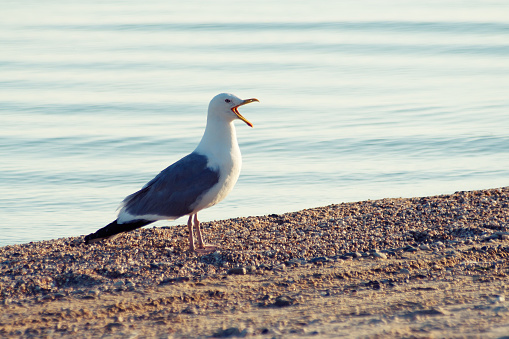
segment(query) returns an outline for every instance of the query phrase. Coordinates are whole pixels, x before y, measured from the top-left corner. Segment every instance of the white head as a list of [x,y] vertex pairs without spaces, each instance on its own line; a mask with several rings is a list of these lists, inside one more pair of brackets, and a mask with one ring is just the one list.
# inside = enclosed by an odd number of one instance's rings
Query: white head
[[252,128],[253,126],[250,122],[239,113],[238,108],[243,105],[253,102],[258,102],[258,99],[253,98],[249,99],[243,100],[232,94],[226,93],[222,93],[215,96],[211,101],[209,105],[208,112],[209,116],[213,115],[221,118],[229,122],[239,119],[243,121]]

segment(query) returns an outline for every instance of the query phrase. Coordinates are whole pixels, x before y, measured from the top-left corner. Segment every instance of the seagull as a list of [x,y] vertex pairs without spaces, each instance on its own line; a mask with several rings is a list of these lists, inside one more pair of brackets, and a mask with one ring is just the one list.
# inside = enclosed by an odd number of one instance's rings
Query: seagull
[[[252,124],[238,112],[238,107],[254,102],[259,102],[254,98],[243,100],[233,94],[222,93],[215,96],[210,102],[208,109],[207,123],[202,139],[194,151],[163,170],[140,190],[126,197],[120,205],[117,219],[94,233],[85,236],[85,244],[90,244],[105,239],[114,239],[122,233],[136,229],[152,223],[158,220],[174,220],[183,216],[189,216],[187,225],[189,232],[189,251],[201,253],[209,253],[216,250],[217,246],[205,244],[197,215],[202,210],[220,202],[231,192],[240,174],[242,159],[236,136],[234,121],[239,119],[252,128]],[[196,236],[197,246],[194,241],[194,231]]]

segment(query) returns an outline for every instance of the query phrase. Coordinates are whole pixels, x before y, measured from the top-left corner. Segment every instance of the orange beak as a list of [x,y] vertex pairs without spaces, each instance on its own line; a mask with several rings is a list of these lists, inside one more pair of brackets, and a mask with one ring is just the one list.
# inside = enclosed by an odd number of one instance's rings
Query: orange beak
[[237,115],[237,116],[240,120],[244,121],[248,126],[253,127],[252,123],[250,122],[239,113],[238,108],[238,107],[254,102],[259,102],[259,100],[255,98],[250,98],[252,99],[247,99],[243,101],[238,105],[230,109]]

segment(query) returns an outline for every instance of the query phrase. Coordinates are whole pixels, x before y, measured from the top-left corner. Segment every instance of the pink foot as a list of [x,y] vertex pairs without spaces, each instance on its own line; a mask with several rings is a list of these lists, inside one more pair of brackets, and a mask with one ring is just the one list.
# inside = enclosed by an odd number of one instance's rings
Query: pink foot
[[199,254],[208,254],[213,252],[217,250],[218,248],[217,246],[213,245],[202,245],[204,246],[195,249],[195,252]]

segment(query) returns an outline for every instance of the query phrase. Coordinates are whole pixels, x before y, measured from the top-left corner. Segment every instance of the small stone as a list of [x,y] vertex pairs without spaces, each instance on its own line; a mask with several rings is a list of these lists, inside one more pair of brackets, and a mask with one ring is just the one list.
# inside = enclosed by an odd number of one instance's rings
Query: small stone
[[124,327],[124,325],[120,323],[115,322],[111,322],[113,323],[110,323],[105,326],[106,330],[111,331],[114,329],[116,329]]
[[495,232],[492,236],[492,238],[495,238],[505,240],[509,239],[509,232],[505,232],[497,231],[499,232]]
[[87,299],[91,300],[92,299],[96,299],[96,296],[95,295],[91,295],[87,294],[87,295],[82,296],[82,299]]
[[406,252],[414,252],[418,251],[418,249],[414,247],[409,245],[410,246],[405,247],[404,250]]
[[407,269],[404,268],[400,270],[399,273],[404,274],[410,274],[410,271]]
[[506,300],[505,295],[501,294],[499,295],[493,295],[491,298],[491,302],[493,303],[497,303],[504,302]]
[[295,300],[287,296],[278,296],[275,301],[274,305],[279,307],[283,307],[292,305],[295,301]]
[[67,325],[60,322],[55,325],[55,330],[64,332],[67,331],[68,328]]
[[247,267],[246,268],[247,272],[251,273],[256,271],[256,266],[252,265]]
[[232,275],[245,275],[247,272],[246,268],[242,267],[235,267],[237,268],[232,268],[227,271],[227,274]]
[[427,310],[417,311],[418,312],[423,315],[449,315],[449,312],[439,307],[435,307]]
[[123,281],[118,281],[114,283],[113,286],[113,287],[117,288],[121,288],[125,286],[123,285],[125,285]]
[[272,299],[272,296],[268,294],[264,295],[261,299],[262,300],[268,300]]
[[408,313],[404,316],[413,319],[417,319],[421,317],[437,316],[442,315],[449,315],[450,313],[438,307],[435,307],[435,308],[419,310]]
[[380,283],[381,282],[374,280],[376,281],[369,281],[366,285],[369,287],[373,288],[375,290],[380,290],[382,287]]
[[180,277],[165,279],[160,282],[160,285],[171,284],[180,283],[190,281],[190,278],[186,276],[182,276],[184,277]]
[[429,251],[430,249],[429,245],[425,244],[423,244],[419,246],[419,249]]
[[271,267],[268,266],[264,264],[262,264],[257,267],[261,270],[271,270]]
[[198,312],[197,307],[193,305],[190,305],[181,312],[183,313],[190,314],[194,314],[194,315],[198,314]]
[[134,289],[136,285],[135,283],[131,281],[127,281],[125,285],[127,289],[132,290],[130,291],[134,290]]
[[308,261],[311,263],[324,262],[328,261],[328,258],[326,257],[315,257],[317,258],[313,258]]
[[279,266],[275,267],[276,270],[280,270],[282,271],[286,270],[286,265],[284,264],[280,264],[282,265],[277,265]]
[[447,251],[446,254],[447,257],[452,257],[457,255],[458,253],[458,252],[454,250],[449,250],[451,251]]
[[235,336],[237,337],[241,336],[241,332],[242,333],[237,327],[231,327],[233,328],[223,329],[225,330],[222,329],[214,333],[213,336],[215,338],[226,338]]
[[377,252],[373,252],[373,256],[381,259],[387,259],[387,255],[385,253]]
[[302,264],[300,260],[296,259],[292,259],[292,260],[287,261],[284,263],[288,266],[300,266]]

